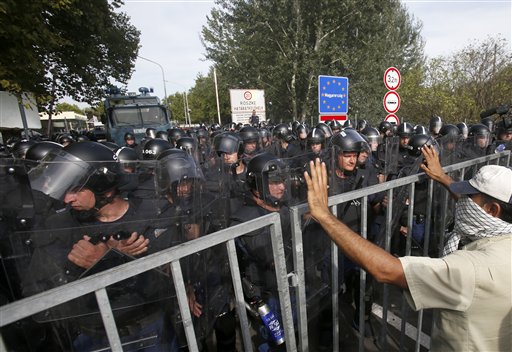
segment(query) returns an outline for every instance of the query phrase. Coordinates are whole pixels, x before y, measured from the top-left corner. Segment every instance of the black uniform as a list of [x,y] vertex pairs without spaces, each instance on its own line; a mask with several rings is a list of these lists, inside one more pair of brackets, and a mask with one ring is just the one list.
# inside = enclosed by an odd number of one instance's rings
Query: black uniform
[[[92,242],[101,241],[101,234],[108,235],[124,231],[129,234],[136,231],[150,239],[149,254],[170,246],[171,238],[166,228],[157,223],[150,217],[144,204],[131,202],[127,212],[119,219],[110,223],[103,223],[96,220],[93,212],[63,212],[49,218],[47,222],[47,230],[33,233],[32,240],[35,248],[27,275],[23,284],[23,293],[27,296],[53,288],[131,260],[133,259],[111,248],[94,266],[86,270],[69,261],[67,257],[74,244],[88,234]],[[174,348],[172,328],[166,326],[169,299],[174,296],[169,277],[159,270],[154,270],[111,286],[107,289],[123,343],[143,339],[148,333],[159,338],[149,339],[146,342],[170,350]],[[86,350],[104,347],[106,343],[101,320],[92,294],[90,294],[41,314],[42,319],[58,320],[65,318],[63,325],[71,337],[67,349]]]

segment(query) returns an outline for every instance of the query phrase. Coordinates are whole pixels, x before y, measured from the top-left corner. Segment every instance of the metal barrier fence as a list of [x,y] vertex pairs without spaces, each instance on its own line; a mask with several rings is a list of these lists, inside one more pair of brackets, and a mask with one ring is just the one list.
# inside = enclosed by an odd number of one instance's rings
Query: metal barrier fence
[[[227,249],[237,311],[240,323],[244,351],[253,351],[252,344],[235,244],[235,238],[269,226],[280,302],[286,339],[286,347],[288,351],[310,351],[308,325],[306,279],[305,275],[303,241],[301,222],[302,216],[308,210],[307,203],[290,208],[294,271],[287,274],[280,217],[277,212],[259,218],[162,251],[143,258],[39,294],[0,307],[0,328],[1,328],[63,303],[94,292],[108,339],[112,351],[122,351],[121,342],[106,289],[110,285],[170,263],[180,310],[189,348],[192,352],[198,350],[181,267],[179,259],[223,243]],[[386,192],[389,200],[386,215],[386,232],[384,248],[390,251],[393,201],[393,191],[401,187],[407,187],[410,206],[407,212],[408,232],[406,250],[406,255],[410,254],[415,183],[425,178],[425,174],[417,174],[351,192],[330,197],[329,204],[336,211],[336,205],[361,198],[362,209],[361,224],[361,234],[365,239],[368,231],[366,206],[368,202],[368,196],[380,192]],[[339,301],[338,248],[331,242],[331,287],[333,335],[333,351],[339,351]],[[510,150],[498,154],[490,155],[443,168],[448,172],[459,172],[459,177],[464,177],[465,170],[476,165],[495,163],[510,166]],[[432,202],[434,186],[433,180],[429,180],[426,212],[424,256],[428,254],[431,229]],[[389,288],[384,284],[382,312],[383,327],[380,338],[382,349],[387,350],[386,338],[387,332]],[[359,321],[363,322],[364,316],[366,273],[361,269],[360,278],[360,302]],[[423,319],[423,312],[419,311],[417,322],[415,351],[420,350]],[[360,325],[359,351],[364,351],[364,325]],[[405,335],[406,324],[403,318],[400,333],[401,347]],[[292,307],[290,296],[290,285],[295,291],[296,307]],[[7,351],[4,338],[0,335],[0,351]],[[448,197],[445,193],[441,206],[447,208]],[[294,308],[296,313],[296,328],[294,324]],[[443,234],[437,241],[443,243]],[[406,306],[403,300],[402,313]],[[444,218],[440,226],[445,227]]]

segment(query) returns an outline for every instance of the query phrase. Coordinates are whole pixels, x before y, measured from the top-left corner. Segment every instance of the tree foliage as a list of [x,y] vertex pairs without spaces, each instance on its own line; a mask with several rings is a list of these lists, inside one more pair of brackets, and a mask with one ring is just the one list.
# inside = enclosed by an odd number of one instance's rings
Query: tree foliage
[[[193,123],[204,122],[212,124],[220,122],[218,120],[217,106],[213,70],[211,69],[207,76],[199,75],[197,76],[194,87],[190,91],[188,98],[191,111],[191,119]],[[218,84],[220,112],[221,118],[221,123],[224,124],[231,121],[230,117],[229,90],[227,83],[221,75],[217,75],[217,80]]]
[[58,112],[72,111],[78,114],[84,115],[84,111],[81,109],[75,104],[71,104],[64,102],[62,103],[58,103],[55,108],[55,111]]
[[479,113],[492,107],[511,103],[512,91],[512,54],[507,48],[508,44],[505,39],[498,37],[490,37],[485,40],[473,43],[447,57],[440,57],[429,60],[425,66],[411,71],[403,78],[403,86],[399,89],[402,100],[402,109],[398,112],[408,120],[415,123],[423,123],[434,114],[442,117],[444,121],[452,123],[463,121],[474,124],[480,120]]
[[95,104],[102,95],[102,89],[108,85],[111,78],[125,84],[131,75],[139,47],[139,31],[129,23],[129,17],[115,10],[123,4],[122,0],[47,0],[29,1],[5,0],[0,3],[0,40],[2,48],[0,59],[0,88],[16,93],[27,91],[33,92],[42,101],[55,101],[67,95],[78,101]]
[[202,32],[207,58],[213,61],[229,88],[254,88],[265,89],[267,100],[273,102],[273,115],[276,120],[288,121],[292,119],[304,120],[317,114],[317,75],[347,76],[350,80],[349,113],[362,118],[382,114],[382,97],[385,91],[381,80],[386,67],[395,66],[405,73],[423,61],[423,44],[420,34],[421,26],[410,17],[405,8],[398,0],[371,1],[353,0],[338,1],[334,0],[309,1],[305,0],[281,1],[245,0],[217,0],[218,7],[213,9]]

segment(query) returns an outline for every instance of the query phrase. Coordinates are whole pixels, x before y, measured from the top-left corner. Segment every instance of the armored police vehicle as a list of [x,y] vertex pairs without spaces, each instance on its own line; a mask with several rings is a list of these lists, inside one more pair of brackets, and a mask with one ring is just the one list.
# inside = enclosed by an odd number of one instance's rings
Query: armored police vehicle
[[140,94],[130,93],[123,95],[118,87],[112,87],[106,90],[108,94],[104,102],[105,113],[102,117],[102,122],[106,127],[108,140],[112,141],[121,146],[124,145],[124,137],[127,132],[133,133],[139,143],[144,136],[147,128],[153,128],[157,131],[165,131],[172,127],[170,115],[170,111],[166,106],[162,105],[158,97],[150,95],[154,90],[143,87],[139,88]]

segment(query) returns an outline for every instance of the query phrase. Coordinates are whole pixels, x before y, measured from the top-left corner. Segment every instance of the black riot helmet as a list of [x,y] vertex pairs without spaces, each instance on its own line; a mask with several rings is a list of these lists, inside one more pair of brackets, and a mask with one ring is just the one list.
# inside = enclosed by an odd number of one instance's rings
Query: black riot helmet
[[122,167],[122,171],[126,169],[127,168],[132,168],[134,172],[137,167],[138,163],[138,157],[137,153],[133,148],[127,147],[121,147],[114,151],[116,152],[115,153],[118,161]]
[[472,125],[470,129],[469,128],[468,139],[471,138],[473,139],[474,146],[475,145],[481,148],[485,148],[486,147],[490,144],[491,140],[491,133],[489,129],[486,125],[482,124],[474,124],[476,125]]
[[434,138],[428,135],[422,134],[416,134],[411,137],[408,142],[408,146],[407,150],[408,154],[414,157],[419,157],[421,154],[421,149],[422,147],[431,145],[435,146],[438,153],[439,153],[439,149],[437,144]]
[[62,145],[55,142],[49,141],[42,141],[30,146],[25,155],[25,159],[35,161],[40,161],[48,154],[52,151],[60,151],[63,147]]
[[135,142],[135,135],[131,132],[126,132],[124,136],[124,140],[125,142],[129,140],[134,140]]
[[232,122],[225,124],[223,127],[224,130],[227,131],[235,131],[237,128],[237,124],[235,122]]
[[399,136],[400,137],[409,137],[413,135],[414,134],[414,130],[413,126],[409,123],[408,122],[404,122],[398,126],[397,133]]
[[481,124],[482,124],[488,127],[489,130],[492,134],[494,131],[494,122],[493,118],[489,117],[486,117],[481,119]]
[[261,140],[262,148],[264,148],[268,146],[271,142],[271,139],[272,135],[268,129],[266,128],[260,128],[259,133]]
[[343,152],[355,152],[360,153],[364,146],[366,142],[360,134],[356,130],[351,128],[347,128],[332,137],[330,141],[331,145],[335,148],[336,154]]
[[208,140],[209,136],[209,135],[208,131],[204,128],[199,128],[197,131],[197,138],[198,140],[202,138]]
[[371,141],[372,139],[376,139],[379,143],[380,141],[380,137],[381,137],[379,132],[376,128],[368,126],[361,131],[362,135],[363,134]]
[[314,128],[308,133],[307,138],[307,145],[310,146],[313,144],[321,144],[323,149],[325,147],[325,143],[326,139],[325,134],[320,128]]
[[231,132],[225,132],[215,136],[213,142],[214,149],[218,156],[220,156],[224,153],[229,154],[237,153],[239,158],[243,152],[243,142],[241,138],[237,133]]
[[209,129],[211,132],[218,131],[222,129],[220,125],[217,123],[213,124],[212,124]]
[[435,115],[431,117],[429,123],[429,130],[434,136],[437,135],[442,127],[443,123],[441,117]]
[[296,134],[297,128],[301,123],[299,121],[295,120],[291,123],[290,127],[292,132]]
[[496,124],[496,136],[498,140],[502,140],[505,134],[509,134],[512,133],[512,118],[508,117],[507,117],[505,118],[504,118]]
[[330,138],[333,134],[332,130],[327,124],[323,123],[318,123],[315,127],[320,129],[324,132],[326,139]]
[[281,123],[274,127],[272,134],[274,138],[278,139],[283,141],[290,142],[293,140],[293,136],[290,130],[289,129],[287,124],[283,123]]
[[365,119],[361,119],[357,121],[357,131],[360,132],[364,130],[365,128],[369,126],[369,124],[367,120]]
[[[87,188],[97,196],[102,195],[118,186],[119,178],[119,163],[117,162],[115,153],[107,147],[97,142],[85,141],[86,142],[74,143],[69,145],[60,150],[52,150],[46,156],[37,166],[30,170],[29,175],[31,186],[34,190],[39,191],[57,200],[63,200],[67,192],[77,191],[83,188]],[[106,204],[102,202],[98,203],[102,197],[96,197],[96,209]]]
[[380,134],[378,130],[377,129],[373,127],[367,126],[360,132],[368,139],[368,143],[370,146],[372,151],[377,151],[378,146],[382,139]]
[[459,130],[463,140],[467,139],[469,133],[469,129],[466,123],[462,122],[456,125]]
[[197,139],[197,129],[193,128],[192,129],[188,129],[186,132],[186,136],[191,137],[195,139]]
[[165,131],[158,131],[155,138],[160,139],[166,140],[167,142],[168,138],[168,133]]
[[160,139],[152,139],[145,143],[143,148],[142,151],[143,160],[155,160],[159,154],[165,150],[170,149],[173,147],[171,145],[168,141]]
[[[171,194],[173,201],[177,201],[179,199],[188,198],[193,194],[181,194],[178,188],[179,184],[185,182],[191,182],[196,185],[204,180],[204,177],[202,172],[190,155],[184,151],[177,149],[164,152],[158,159],[158,165],[156,169],[157,183],[160,194]],[[192,191],[198,192],[201,188],[194,186]]]
[[352,119],[349,119],[345,120],[345,121],[343,125],[344,128],[355,128],[356,126],[356,125]]
[[245,126],[240,129],[239,134],[242,139],[244,143],[250,143],[254,142],[258,143],[260,138],[259,132],[258,129],[252,126]]
[[301,134],[305,134],[307,136],[309,132],[309,129],[305,124],[301,123],[295,127],[294,131],[297,138],[300,139]]
[[389,131],[392,131],[392,126],[390,122],[388,121],[381,121],[378,128],[380,133],[384,134],[388,134]]
[[458,127],[452,124],[446,124],[440,129],[439,134],[441,136],[450,136],[458,138],[461,134],[461,132]]
[[193,156],[197,149],[197,139],[196,139],[192,137],[185,136],[187,137],[181,137],[176,143],[176,149],[180,149],[185,151],[189,154]]
[[273,182],[277,182],[286,184],[286,179],[285,164],[273,154],[267,153],[261,153],[252,158],[249,162],[247,166],[246,183],[250,190],[258,192],[258,197],[266,203],[275,207],[282,205],[286,200],[287,195],[286,193],[281,197],[275,197],[270,193],[269,184]]
[[14,158],[24,159],[29,148],[35,145],[37,142],[33,140],[28,140],[24,139],[17,142],[13,145],[11,149],[11,153]]
[[270,138],[271,136],[271,135],[270,131],[266,128],[262,128],[259,130],[259,134],[261,138]]
[[414,128],[414,134],[419,134],[428,135],[426,136],[430,135],[430,133],[425,126],[420,125],[416,125]]
[[169,142],[175,145],[177,141],[178,140],[182,137],[185,136],[185,132],[182,130],[178,128],[172,128],[167,130],[168,134],[168,138]]
[[64,134],[60,136],[59,136],[57,140],[57,143],[62,144],[60,145],[66,146],[70,144],[75,142],[74,138],[70,135],[68,134]]
[[145,132],[145,137],[151,139],[157,138],[156,137],[156,129],[154,128],[147,128]]
[[331,120],[327,121],[327,124],[330,128],[333,133],[337,131],[340,131],[344,126],[344,124],[338,120]]

